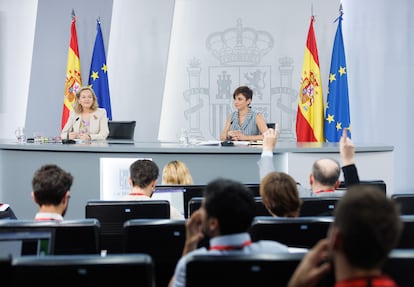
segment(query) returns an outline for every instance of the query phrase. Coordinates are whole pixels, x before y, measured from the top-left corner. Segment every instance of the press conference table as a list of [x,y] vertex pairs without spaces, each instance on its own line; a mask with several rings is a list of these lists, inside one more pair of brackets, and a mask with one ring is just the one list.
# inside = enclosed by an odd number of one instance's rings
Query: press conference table
[[[101,170],[103,160],[109,161],[124,158],[132,159],[139,158],[150,158],[156,162],[160,168],[159,184],[161,184],[161,174],[163,166],[171,160],[179,159],[187,164],[192,174],[195,184],[205,184],[217,177],[224,177],[238,180],[244,183],[259,183],[259,175],[257,162],[260,157],[261,145],[235,146],[226,147],[218,145],[213,146],[183,145],[176,143],[144,142],[135,142],[131,144],[102,142],[82,143],[67,145],[59,143],[35,143],[17,144],[15,140],[0,140],[0,202],[5,202],[11,205],[18,218],[27,219],[32,219],[37,209],[31,197],[31,181],[34,171],[44,164],[55,163],[71,173],[74,177],[69,208],[65,218],[70,219],[83,218],[85,214],[85,206],[87,201],[93,199],[101,199]],[[323,157],[330,157],[340,160],[338,152],[339,148],[337,143],[311,143],[279,142],[274,152],[274,161],[277,170],[287,172],[305,187],[309,187],[309,175],[312,163],[317,159]],[[385,145],[360,145],[356,144],[356,162],[361,180],[376,180],[381,179],[386,182],[388,194],[392,193],[394,185],[394,161],[393,146]]]

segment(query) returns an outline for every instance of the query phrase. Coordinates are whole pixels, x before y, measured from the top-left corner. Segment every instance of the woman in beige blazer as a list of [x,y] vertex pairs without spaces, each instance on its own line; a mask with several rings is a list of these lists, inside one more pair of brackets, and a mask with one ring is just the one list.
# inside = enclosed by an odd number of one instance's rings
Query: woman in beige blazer
[[72,111],[70,111],[69,117],[61,133],[61,138],[75,140],[75,139],[84,140],[105,140],[109,134],[108,121],[106,110],[98,107],[97,98],[92,88],[88,87],[83,87],[76,93],[76,97]]

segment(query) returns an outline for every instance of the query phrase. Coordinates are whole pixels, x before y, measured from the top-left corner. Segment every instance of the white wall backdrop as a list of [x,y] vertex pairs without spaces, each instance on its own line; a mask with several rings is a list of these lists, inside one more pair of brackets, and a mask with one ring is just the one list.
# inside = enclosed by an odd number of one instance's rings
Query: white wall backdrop
[[306,42],[312,11],[315,15],[314,29],[317,42],[321,74],[327,76],[322,86],[327,85],[330,61],[336,25],[334,21],[339,15],[339,1],[329,1],[323,0],[303,1],[265,0],[256,1],[222,0],[196,1],[176,0],[169,54],[159,133],[159,141],[177,141],[181,128],[187,128],[190,138],[218,139],[223,128],[227,117],[233,109],[232,93],[239,85],[249,85],[254,91],[252,106],[263,114],[268,122],[278,122],[281,130],[281,141],[296,141],[295,130],[296,111]]
[[[59,133],[68,45],[71,8],[75,8],[79,17],[78,36],[80,42],[82,70],[87,76],[95,34],[96,18],[99,14],[108,26],[102,26],[107,49],[107,60],[114,119],[137,119],[136,141],[152,142],[159,139],[174,140],[177,131],[163,124],[175,115],[179,120],[177,126],[189,125],[182,111],[192,106],[185,102],[173,112],[167,111],[166,106],[184,99],[185,92],[194,84],[188,76],[191,59],[199,59],[201,69],[199,86],[204,89],[212,87],[210,76],[216,67],[221,67],[220,63],[206,48],[207,38],[215,33],[236,27],[239,18],[243,26],[267,32],[273,37],[274,47],[257,66],[266,66],[263,61],[269,61],[272,74],[271,87],[288,85],[279,82],[278,58],[292,55],[294,62],[291,87],[298,90],[299,81],[294,78],[300,75],[311,6],[317,18],[315,29],[320,59],[324,94],[327,88],[327,75],[336,24],[332,23],[338,11],[337,1],[326,0],[258,1],[243,0],[236,3],[231,0],[214,1],[162,0],[74,0],[69,3],[63,0],[0,0],[0,134],[0,138],[12,138],[15,127],[23,125],[32,132],[40,128],[48,135],[55,135]],[[344,16],[343,27],[348,73],[352,131],[352,137],[355,143],[370,143],[391,145],[395,147],[395,192],[414,191],[410,181],[410,171],[414,156],[414,151],[410,148],[414,139],[411,124],[414,119],[411,109],[414,101],[410,94],[411,88],[411,78],[414,73],[414,20],[409,13],[414,9],[414,2],[409,0],[388,1],[384,0],[343,0]],[[276,32],[281,24],[286,25],[285,30],[293,32],[283,36]],[[204,128],[199,130],[214,136],[214,124],[208,123],[209,131]],[[195,15],[200,16],[195,21],[188,20]],[[276,28],[269,24],[265,19],[275,23]],[[39,53],[38,49],[44,49],[48,53]],[[274,109],[271,101],[267,108]],[[374,161],[372,168],[379,168]],[[270,119],[279,119],[277,114]]]
[[14,1],[0,0],[0,41],[1,45],[0,52],[0,138],[6,138],[14,137],[14,131],[18,126],[25,127],[27,101],[28,99],[31,67],[37,10],[37,1],[18,0]]

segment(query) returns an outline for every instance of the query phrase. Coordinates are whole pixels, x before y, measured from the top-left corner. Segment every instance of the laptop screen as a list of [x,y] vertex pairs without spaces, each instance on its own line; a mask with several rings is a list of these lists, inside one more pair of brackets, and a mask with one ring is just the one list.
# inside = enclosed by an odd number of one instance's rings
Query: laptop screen
[[13,256],[36,255],[40,256],[43,255],[49,255],[53,253],[54,234],[54,230],[51,228],[47,228],[43,229],[37,228],[33,229],[29,228],[19,228],[15,229],[11,228],[6,228],[2,227],[0,230],[0,256]]
[[158,185],[160,186],[156,186],[153,194],[151,198],[153,199],[162,200],[168,200],[170,203],[170,205],[174,206],[180,213],[184,215],[184,197],[185,187],[180,185],[164,185],[166,186]]

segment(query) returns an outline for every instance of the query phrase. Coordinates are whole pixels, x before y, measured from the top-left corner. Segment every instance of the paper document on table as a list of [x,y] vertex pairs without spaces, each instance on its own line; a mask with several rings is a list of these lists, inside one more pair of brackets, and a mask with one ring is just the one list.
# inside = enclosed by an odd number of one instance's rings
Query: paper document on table
[[210,140],[206,141],[202,141],[194,143],[197,145],[208,146],[216,145],[220,145],[221,141],[217,140]]
[[249,145],[250,143],[250,141],[233,141],[234,145],[242,146]]

